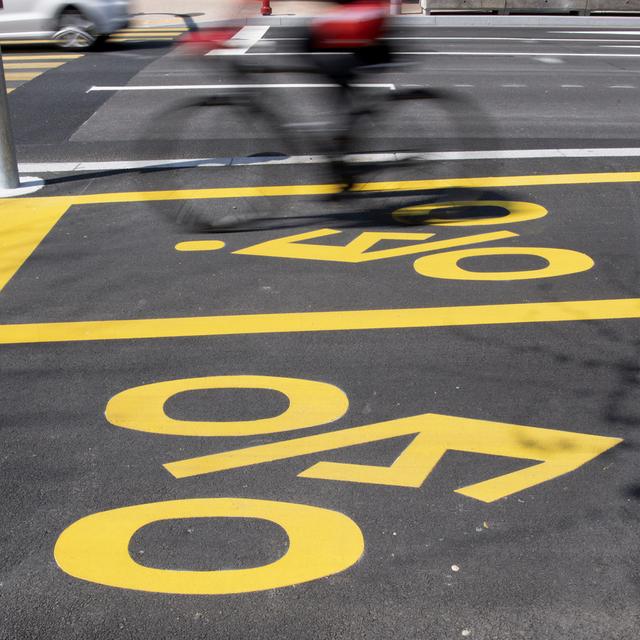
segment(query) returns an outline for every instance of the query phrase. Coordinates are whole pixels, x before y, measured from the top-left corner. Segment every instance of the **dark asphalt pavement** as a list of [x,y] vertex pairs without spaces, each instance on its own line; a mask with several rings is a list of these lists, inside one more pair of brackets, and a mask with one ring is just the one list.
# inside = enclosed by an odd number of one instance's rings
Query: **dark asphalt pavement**
[[[559,29],[411,29],[390,33],[397,50],[414,65],[370,77],[370,83],[440,87],[458,94],[460,101],[405,102],[383,130],[362,140],[362,153],[406,149],[463,154],[379,170],[363,186],[368,195],[336,202],[315,196],[332,177],[315,155],[313,132],[299,140],[290,163],[265,164],[266,154],[290,152],[275,135],[226,108],[171,130],[160,116],[189,90],[147,88],[205,83],[164,45],[125,45],[87,54],[18,87],[10,97],[21,164],[39,166],[47,186],[32,196],[1,201],[0,447],[3,517],[0,523],[0,639],[335,639],[497,640],[632,639],[640,622],[638,565],[640,406],[639,157],[640,34],[559,33]],[[295,126],[331,116],[319,89],[269,89]],[[130,161],[241,157],[245,165],[131,170]],[[403,224],[398,209],[447,203],[448,224]],[[202,233],[174,222],[193,211],[213,221],[246,214],[248,223]],[[271,28],[276,53],[292,51],[298,31]],[[317,77],[288,73],[267,77],[266,83],[316,83]],[[231,77],[214,69],[206,83],[224,84]],[[99,163],[85,172],[56,164]],[[169,464],[191,460],[188,474]],[[394,182],[381,193],[373,183]],[[636,57],[605,57],[615,51]]]

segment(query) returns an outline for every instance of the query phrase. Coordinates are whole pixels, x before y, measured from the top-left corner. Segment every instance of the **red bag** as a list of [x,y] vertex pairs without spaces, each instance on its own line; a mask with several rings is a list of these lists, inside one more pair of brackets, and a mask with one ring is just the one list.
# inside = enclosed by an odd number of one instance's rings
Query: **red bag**
[[378,41],[383,33],[386,17],[388,13],[388,2],[372,0],[363,0],[353,2],[314,20],[311,27],[314,48],[321,49],[354,49],[370,46]]

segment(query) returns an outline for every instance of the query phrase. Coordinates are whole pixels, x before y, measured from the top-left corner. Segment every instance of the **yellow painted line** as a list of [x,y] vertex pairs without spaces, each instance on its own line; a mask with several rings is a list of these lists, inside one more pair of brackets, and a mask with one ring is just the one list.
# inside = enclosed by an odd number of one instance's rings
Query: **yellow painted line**
[[[121,29],[116,33],[123,33],[153,31],[163,31],[161,32],[171,31],[169,32],[179,31],[183,32],[189,30],[183,26],[150,26],[148,27],[132,27]],[[157,24],[149,22],[148,24]]]
[[4,66],[6,70],[7,69],[50,69],[57,68],[66,64],[66,61],[53,61],[51,62],[19,62],[15,63],[11,62],[5,62]]
[[[261,186],[247,187],[221,187],[206,189],[198,189],[112,193],[48,197],[47,201],[65,203],[69,206],[73,205],[165,201],[200,199],[213,199],[313,195],[321,195],[336,192],[340,187],[335,184]],[[640,182],[640,172],[618,172],[613,173],[561,174],[550,174],[527,176],[483,177],[455,179],[438,179],[407,181],[362,183],[356,186],[356,190],[365,192],[384,191],[403,191],[441,189],[454,187],[487,188],[557,185],[625,183]],[[14,202],[26,202],[23,198]],[[35,200],[44,200],[44,198],[31,198]]]
[[172,29],[179,28],[184,28],[183,24],[182,22],[170,21],[165,18],[156,18],[142,19],[138,16],[133,23],[134,26],[128,28],[138,28],[143,27],[147,25],[151,26],[152,25],[156,28],[168,28]]
[[27,73],[15,72],[9,72],[5,74],[6,80],[21,81],[26,81],[31,80],[43,74],[40,72]]
[[588,320],[640,319],[640,297],[617,300],[582,300],[563,302],[549,302],[407,309],[381,309],[357,311],[323,311],[226,316],[212,316],[185,318],[150,318],[138,320],[102,320],[98,321],[0,325],[0,344],[19,344],[105,340],[139,340],[146,339],[265,334],[274,333],[306,333],[322,331],[353,331],[518,324],[528,324],[544,322],[572,322]]
[[3,55],[5,61],[20,60],[38,60],[42,61],[63,59],[67,60],[76,59],[84,57],[84,54],[48,54],[36,55],[29,55],[7,54]]
[[0,45],[22,45],[27,46],[35,44],[51,44],[53,40],[0,40]]
[[7,93],[9,94],[13,92],[17,87],[12,87],[14,88],[7,88]]
[[172,41],[175,39],[172,35],[171,37],[157,36],[146,37],[142,36],[137,37],[133,36],[127,37],[113,37],[113,36],[109,38],[109,41],[114,42],[139,42],[147,40],[160,41]]
[[52,343],[86,341],[147,339],[214,336],[392,329],[490,325],[597,320],[640,319],[640,298],[622,299],[529,303],[405,309],[354,310],[243,315],[49,323],[0,325],[0,344]]
[[144,35],[179,35],[185,32],[187,30],[169,29],[164,30],[162,29],[132,29],[130,30],[118,32],[112,35],[117,36]]
[[[139,28],[143,29],[147,29],[147,28],[155,30],[167,30],[171,31],[179,29],[183,29],[183,27],[167,26],[162,26],[167,24],[163,21],[143,21],[138,23],[139,24],[144,25]],[[188,29],[184,29],[185,31]]]

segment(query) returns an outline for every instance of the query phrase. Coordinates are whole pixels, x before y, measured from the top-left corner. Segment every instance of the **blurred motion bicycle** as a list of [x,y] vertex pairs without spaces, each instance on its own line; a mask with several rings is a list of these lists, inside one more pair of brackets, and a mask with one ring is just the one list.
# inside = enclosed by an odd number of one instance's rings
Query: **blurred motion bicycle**
[[[157,156],[165,159],[152,169],[167,172],[163,181],[174,189],[196,189],[216,183],[234,185],[231,168],[243,167],[243,177],[256,186],[256,191],[239,206],[212,206],[210,200],[191,199],[180,206],[176,219],[182,225],[201,230],[231,230],[251,222],[266,223],[322,215],[363,202],[369,214],[376,213],[387,221],[421,222],[424,216],[388,216],[402,207],[439,199],[456,199],[458,194],[399,190],[396,185],[433,176],[438,144],[457,149],[471,128],[489,130],[485,116],[468,98],[414,83],[398,84],[396,77],[410,67],[397,61],[384,39],[384,15],[379,2],[356,2],[357,11],[343,9],[315,20],[308,35],[298,40],[286,40],[286,52],[273,50],[283,41],[253,40],[250,53],[238,26],[199,29],[191,15],[180,15],[189,30],[178,42],[173,57],[175,75],[198,78],[199,84],[189,86],[197,95],[175,101],[158,115],[143,140],[152,142]],[[289,183],[315,184],[312,198],[294,204],[274,197],[263,185],[282,184],[284,169]],[[274,83],[269,79],[282,74],[305,82]]]

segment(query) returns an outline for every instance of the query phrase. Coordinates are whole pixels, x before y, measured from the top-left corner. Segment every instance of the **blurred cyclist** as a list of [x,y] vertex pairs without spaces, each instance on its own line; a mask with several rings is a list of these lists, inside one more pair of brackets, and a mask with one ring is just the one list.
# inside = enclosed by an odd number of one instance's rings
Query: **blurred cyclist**
[[307,43],[307,52],[319,54],[314,61],[315,65],[337,84],[345,87],[352,83],[356,74],[361,67],[385,63],[389,61],[389,50],[382,40],[388,8],[388,2],[381,0],[337,0],[335,9],[313,19],[310,26]]
[[354,165],[345,162],[345,156],[351,151],[352,142],[357,135],[358,119],[368,112],[367,104],[358,104],[355,81],[363,69],[389,63],[391,58],[390,50],[383,40],[386,20],[389,10],[388,0],[338,0],[334,9],[312,20],[306,42],[306,52],[312,55],[313,66],[330,81],[338,86],[336,111],[340,120],[339,127],[340,132],[336,135],[331,159],[336,179],[343,184],[345,192],[353,185],[357,177]]
[[[319,73],[337,87],[335,110],[337,134],[333,138],[328,151],[336,178],[347,190],[354,184],[356,178],[354,166],[345,162],[345,155],[351,152],[352,143],[357,133],[358,119],[368,112],[367,105],[358,102],[361,92],[354,85],[358,75],[364,69],[390,63],[391,53],[383,38],[389,7],[388,0],[336,0],[329,10],[313,18],[308,28],[302,52],[307,55],[303,63],[288,67],[268,61],[268,66],[253,63],[245,64],[227,58],[237,72],[248,71],[252,73],[290,71]],[[245,18],[251,10],[255,13],[256,0],[216,0],[216,18],[226,21],[227,26],[190,32],[181,42],[201,47],[205,51],[216,48],[232,54],[235,49],[243,49],[246,45],[238,35]]]

